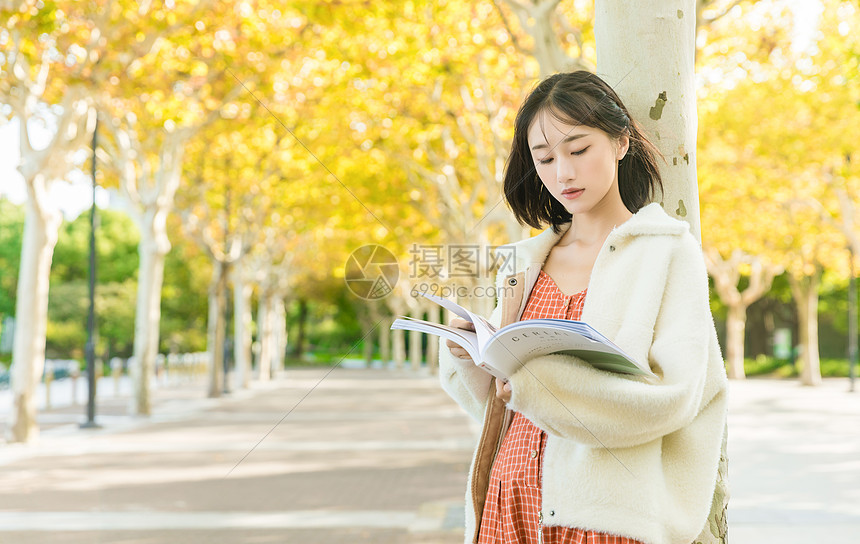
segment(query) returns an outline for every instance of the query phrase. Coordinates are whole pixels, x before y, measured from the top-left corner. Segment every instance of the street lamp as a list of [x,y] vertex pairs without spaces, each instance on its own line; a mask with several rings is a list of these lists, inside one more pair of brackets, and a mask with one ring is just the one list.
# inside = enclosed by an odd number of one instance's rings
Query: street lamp
[[95,422],[95,401],[96,389],[95,354],[95,288],[96,268],[95,228],[96,206],[96,159],[98,118],[96,117],[92,143],[92,203],[90,220],[91,224],[89,266],[89,309],[87,323],[87,339],[85,353],[87,364],[88,397],[87,406],[87,421],[81,424],[81,428],[96,428],[100,427]]

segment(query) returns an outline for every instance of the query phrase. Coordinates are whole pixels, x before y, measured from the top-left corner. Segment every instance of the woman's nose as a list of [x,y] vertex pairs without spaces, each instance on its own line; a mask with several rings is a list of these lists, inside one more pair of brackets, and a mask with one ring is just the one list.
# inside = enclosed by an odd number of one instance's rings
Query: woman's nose
[[571,160],[559,159],[556,164],[557,164],[557,180],[560,182],[564,182],[575,179],[576,175],[574,167]]

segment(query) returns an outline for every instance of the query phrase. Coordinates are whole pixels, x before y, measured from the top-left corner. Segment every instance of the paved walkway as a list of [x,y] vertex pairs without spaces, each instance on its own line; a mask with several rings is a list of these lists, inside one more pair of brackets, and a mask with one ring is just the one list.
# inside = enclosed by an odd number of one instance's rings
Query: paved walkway
[[[477,428],[439,389],[436,378],[415,372],[374,369],[304,369],[287,371],[279,380],[218,399],[204,399],[202,384],[158,388],[153,416],[147,420],[125,416],[127,399],[108,396],[100,401],[100,430],[82,431],[77,426],[82,408],[56,409],[43,415],[45,430],[37,446],[0,445],[0,543],[123,543],[127,544],[184,543],[460,543],[464,484]],[[730,441],[731,511],[731,544],[857,541],[860,530],[860,393],[848,394],[846,381],[828,381],[821,389],[802,388],[794,382],[752,380],[732,384]]]
[[849,394],[847,379],[828,380],[820,387],[812,388],[800,386],[797,381],[750,380],[731,383],[729,434],[729,468],[731,492],[729,523],[732,544],[775,543],[790,544],[834,542],[845,543],[860,542],[860,391]]

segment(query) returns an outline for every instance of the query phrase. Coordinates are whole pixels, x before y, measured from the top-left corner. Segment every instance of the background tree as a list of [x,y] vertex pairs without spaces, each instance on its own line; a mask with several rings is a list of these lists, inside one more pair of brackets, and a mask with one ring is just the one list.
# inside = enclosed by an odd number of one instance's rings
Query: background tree
[[[109,89],[100,98],[101,107],[110,114],[113,143],[109,150],[120,174],[122,188],[134,207],[133,215],[141,231],[139,282],[135,342],[135,361],[140,370],[136,386],[136,411],[142,415],[150,412],[149,378],[153,373],[158,340],[164,261],[171,245],[165,227],[167,217],[174,208],[174,199],[181,180],[185,149],[193,137],[209,124],[220,118],[234,118],[248,103],[233,103],[234,99],[260,84],[270,67],[264,60],[277,58],[278,50],[272,50],[272,37],[284,32],[291,19],[272,17],[277,8],[263,1],[255,5],[226,3],[191,3],[183,10],[174,10],[157,19],[161,38],[157,50],[129,68],[126,79],[117,80],[115,89]],[[264,49],[270,50],[271,58],[261,54]],[[141,87],[149,91],[140,94]]]
[[[734,249],[728,259],[723,259],[719,251],[713,246],[705,249],[705,259],[709,274],[713,277],[715,289],[721,300],[728,308],[726,327],[726,360],[729,379],[741,379],[745,377],[744,364],[744,348],[746,313],[749,306],[764,295],[770,290],[774,277],[783,272],[782,267],[768,263],[761,257],[748,254],[739,249]],[[742,275],[749,280],[745,287],[741,288]]]
[[[724,84],[730,87],[736,83],[737,70],[743,69],[761,76],[767,69],[769,53],[776,43],[788,44],[792,20],[788,11],[772,10],[764,15],[757,4],[749,2],[733,2],[719,6],[714,1],[703,6],[708,24],[700,24],[697,61],[700,69],[699,106],[699,188],[701,193],[703,230],[708,234],[703,239],[709,273],[714,279],[716,292],[728,309],[725,343],[729,377],[744,378],[744,341],[747,307],[769,291],[774,273],[781,269],[770,233],[770,215],[782,213],[759,180],[743,135],[743,129],[731,126],[732,113],[724,100]],[[752,32],[750,24],[762,26],[760,33]]]
[[[840,241],[837,218],[830,224],[822,220],[821,210],[834,219],[841,213],[836,188],[850,186],[856,175],[850,162],[851,144],[857,129],[857,88],[850,75],[850,31],[852,16],[856,18],[856,8],[841,2],[825,3],[821,28],[842,28],[839,33],[814,36],[812,43],[798,44],[789,39],[793,13],[787,10],[753,15],[768,30],[759,41],[742,41],[737,30],[742,13],[723,18],[720,23],[733,31],[714,27],[713,33],[726,32],[729,38],[715,36],[703,55],[722,59],[702,75],[715,81],[717,73],[726,76],[720,85],[711,84],[700,103],[703,113],[703,161],[701,187],[710,207],[706,212],[710,244],[724,256],[738,249],[785,267],[797,307],[804,383],[813,384],[820,382],[818,335],[818,291],[823,270],[832,269],[845,277],[844,236]],[[722,53],[728,44],[738,47],[731,61]],[[809,146],[810,136],[815,134],[815,146]]]
[[[18,138],[21,161],[19,168],[27,190],[26,216],[16,296],[16,321],[12,368],[13,407],[10,437],[13,441],[28,442],[37,438],[36,410],[33,396],[44,367],[49,279],[52,256],[62,218],[58,209],[48,201],[47,195],[53,182],[66,176],[76,163],[72,155],[84,144],[92,128],[93,116],[81,78],[91,67],[89,52],[95,45],[85,21],[65,16],[54,9],[39,10],[35,2],[20,2],[0,8],[1,31],[7,47],[1,60],[5,77],[0,80],[0,100],[7,105],[19,128]],[[40,123],[46,130],[41,134],[46,143],[34,141],[32,131]],[[36,39],[37,35],[46,36],[43,40]]]

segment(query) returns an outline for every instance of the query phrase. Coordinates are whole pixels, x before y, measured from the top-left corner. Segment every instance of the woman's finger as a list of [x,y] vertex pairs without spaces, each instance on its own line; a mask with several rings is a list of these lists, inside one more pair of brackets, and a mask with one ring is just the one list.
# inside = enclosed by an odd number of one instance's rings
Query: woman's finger
[[453,327],[468,330],[474,331],[475,329],[474,324],[470,321],[460,318],[452,318],[450,325]]

